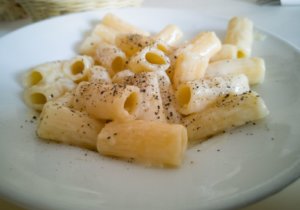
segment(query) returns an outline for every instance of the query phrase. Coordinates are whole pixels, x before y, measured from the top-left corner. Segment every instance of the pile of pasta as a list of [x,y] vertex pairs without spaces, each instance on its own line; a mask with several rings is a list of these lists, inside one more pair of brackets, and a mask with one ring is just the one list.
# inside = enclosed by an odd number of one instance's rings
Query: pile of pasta
[[263,118],[269,113],[262,98],[249,87],[263,82],[265,74],[265,66],[263,58],[251,57],[251,51],[253,39],[253,24],[249,19],[242,17],[234,17],[229,21],[225,39],[222,43],[215,33],[211,31],[200,32],[191,40],[179,42],[184,33],[175,25],[168,25],[156,34],[150,34],[109,13],[102,20],[81,43],[78,56],[68,60],[45,63],[30,69],[24,80],[25,87],[24,98],[29,106],[41,112],[37,129],[37,135],[42,138],[95,150],[104,155],[133,160],[152,166],[180,166],[188,145],[202,142],[212,136],[249,122]]

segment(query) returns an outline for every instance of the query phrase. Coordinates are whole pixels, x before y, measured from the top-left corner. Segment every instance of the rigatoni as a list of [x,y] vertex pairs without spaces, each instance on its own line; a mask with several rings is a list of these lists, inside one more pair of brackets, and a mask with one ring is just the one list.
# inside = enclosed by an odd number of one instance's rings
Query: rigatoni
[[256,93],[252,91],[249,91],[242,94],[237,95],[233,94],[226,95],[220,98],[213,104],[204,110],[200,112],[192,114],[183,119],[183,123],[187,128],[189,141],[193,143],[202,141],[211,136],[235,127],[240,126],[250,121],[258,120],[267,116],[269,112],[264,102],[260,96]]
[[100,131],[104,126],[104,122],[96,120],[92,118],[86,113],[75,110],[63,105],[59,102],[51,101],[46,103],[40,116],[40,119],[37,130],[37,135],[44,139],[53,140],[57,142],[74,145],[81,147],[87,148],[92,150],[96,150],[96,146],[97,136]]
[[95,118],[98,119],[112,120],[123,121],[135,119],[137,114],[141,99],[140,92],[138,87],[134,86],[115,84],[110,84],[99,82],[83,82],[78,85],[74,94],[73,103],[73,107],[78,110],[85,110],[89,114]]
[[178,109],[181,114],[187,115],[192,113],[199,112],[206,108],[209,105],[219,98],[231,94],[240,94],[244,92],[249,91],[249,86],[247,77],[244,75],[236,75],[234,76],[229,76],[206,78],[204,79],[191,81],[181,84],[178,88],[176,92],[176,98],[178,106]]
[[154,41],[151,37],[140,35],[142,34],[119,34],[116,38],[115,43],[118,48],[119,48],[129,57],[133,56],[135,54],[140,51],[144,48],[154,43]]
[[120,84],[125,85],[125,84],[130,85],[134,85],[140,89],[141,98],[141,102],[139,108],[139,113],[136,119],[146,120],[151,121],[161,121],[166,122],[166,117],[164,113],[163,104],[160,92],[160,88],[157,76],[155,72],[144,72],[136,74],[130,76],[118,77],[118,79],[115,78],[114,81]]
[[94,59],[107,69],[110,74],[110,76],[112,76],[118,72],[124,70],[125,66],[125,63],[127,59],[125,53],[118,48],[114,45],[103,43],[104,44],[100,44],[96,50],[96,55],[95,53]]
[[89,35],[83,40],[79,50],[82,55],[63,61],[46,63],[33,68],[29,71],[24,80],[25,90],[25,100],[28,105],[38,110],[42,110],[37,131],[39,137],[90,149],[97,150],[102,154],[127,159],[131,162],[135,161],[154,166],[178,166],[182,163],[188,139],[190,143],[198,143],[218,133],[266,116],[268,111],[262,99],[255,93],[249,89],[249,85],[263,82],[265,74],[265,64],[261,58],[250,58],[252,39],[252,22],[245,18],[235,17],[229,22],[225,42],[223,46],[214,32],[200,32],[192,39],[177,45],[183,34],[177,25],[168,25],[159,32],[151,36],[146,32],[109,13],[102,18],[102,22],[97,24]]
[[64,62],[63,67],[63,71],[66,77],[77,83],[81,81],[87,80],[90,68],[94,65],[94,60],[91,58],[93,57],[85,56],[77,56],[73,58]]
[[228,23],[226,35],[224,43],[229,44],[236,45],[238,49],[238,58],[240,58],[249,57],[251,54],[253,38],[253,25],[252,21],[247,18],[243,17],[234,17]]
[[156,73],[158,80],[158,81],[162,103],[165,116],[168,123],[176,123],[180,124],[182,119],[182,115],[177,111],[177,105],[175,97],[175,92],[173,88],[172,84],[166,72],[164,71],[159,71],[154,73]]
[[25,89],[24,94],[24,99],[27,105],[32,108],[36,110],[41,111],[45,103],[61,96],[65,93],[72,90],[75,86],[75,84],[70,80],[66,78],[60,78],[55,81],[51,83],[41,84],[36,85],[32,86],[29,88]]
[[175,24],[170,24],[163,28],[160,32],[153,36],[153,39],[158,40],[160,40],[164,42],[169,45],[174,45],[178,44],[183,35],[183,33],[178,26],[174,25]]
[[207,66],[208,66],[209,60],[213,55],[219,51],[221,47],[221,43],[220,41],[214,32],[203,32],[196,36],[191,42],[191,43],[181,50],[176,61],[173,78],[173,83],[176,88],[182,83],[189,81],[196,80],[204,77]]
[[211,57],[210,62],[213,62],[221,60],[232,59],[236,59],[238,55],[238,49],[235,45],[227,44],[223,44],[220,50],[215,55]]
[[180,166],[187,146],[187,134],[186,129],[184,126],[177,124],[171,124],[153,121],[148,121],[137,120],[120,123],[116,122],[107,123],[98,136],[97,146],[98,150],[101,154],[106,155],[124,158],[130,158],[147,165],[162,166]]
[[164,71],[170,66],[170,61],[168,57],[164,54],[164,52],[154,47],[145,47],[144,49],[139,52],[135,55],[131,57],[128,66],[129,69],[135,73],[143,72]]
[[93,66],[89,71],[87,77],[88,75],[88,81],[100,81],[98,80],[103,81],[109,83],[111,82],[111,79],[109,74],[105,68],[101,66]]
[[105,15],[102,20],[102,24],[103,24],[116,30],[120,33],[124,33],[139,34],[146,36],[150,35],[149,34],[149,33],[127,22],[121,19],[115,15],[111,13],[109,13]]
[[29,72],[28,71],[24,77],[23,82],[23,83],[25,87],[31,87],[38,84],[44,84],[51,83],[55,81],[63,76],[62,65],[63,67],[63,62],[61,61],[52,61],[54,62],[50,62],[42,64],[32,68]]
[[211,77],[228,75],[232,75],[245,74],[248,78],[250,86],[251,85],[253,85],[258,84],[263,82],[265,77],[265,63],[263,59],[261,58],[244,58],[242,59],[238,59],[222,60],[210,63],[207,69],[205,76],[207,77]]
[[95,51],[100,44],[105,43],[113,44],[115,43],[115,39],[119,32],[118,32],[112,28],[107,26],[100,23],[101,24],[96,25],[94,29],[83,41],[79,47],[79,53],[82,54],[92,56],[94,55]]

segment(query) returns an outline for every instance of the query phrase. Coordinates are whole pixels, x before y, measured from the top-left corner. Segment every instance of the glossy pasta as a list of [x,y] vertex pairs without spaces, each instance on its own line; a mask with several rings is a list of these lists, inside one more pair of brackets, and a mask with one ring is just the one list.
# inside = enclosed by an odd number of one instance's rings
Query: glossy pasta
[[265,64],[263,58],[251,57],[253,23],[246,18],[238,17],[231,19],[228,25],[225,40],[223,44],[214,31],[200,31],[192,39],[181,42],[183,33],[179,27],[173,24],[167,25],[156,33],[152,34],[108,12],[102,19],[81,42],[78,55],[65,60],[49,62],[31,68],[24,77],[24,98],[27,105],[41,112],[36,134],[41,138],[85,148],[98,152],[103,155],[112,156],[132,162],[138,162],[148,166],[169,167],[178,167],[183,163],[188,145],[199,143],[213,136],[246,123],[264,118],[269,112],[262,98],[255,92],[251,90],[251,85],[263,83],[265,75]]

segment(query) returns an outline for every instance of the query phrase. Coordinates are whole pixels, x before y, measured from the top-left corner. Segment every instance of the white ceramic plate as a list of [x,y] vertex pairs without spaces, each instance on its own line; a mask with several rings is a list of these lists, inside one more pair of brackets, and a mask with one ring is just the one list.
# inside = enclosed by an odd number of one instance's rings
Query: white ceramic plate
[[[85,209],[94,210],[129,209],[162,209],[166,210],[187,209],[226,209],[239,207],[263,198],[279,190],[300,176],[300,131],[299,127],[300,87],[300,53],[290,45],[267,33],[266,41],[255,41],[253,54],[265,58],[267,70],[265,83],[255,88],[262,95],[271,112],[267,119],[254,125],[250,124],[214,138],[189,150],[182,167],[178,169],[163,169],[149,168],[100,156],[96,153],[69,146],[54,144],[39,140],[35,134],[35,122],[30,122],[34,113],[25,106],[21,98],[22,88],[20,84],[22,73],[33,66],[47,61],[70,58],[76,54],[76,47],[85,34],[107,11],[102,11],[70,15],[52,19],[34,24],[9,34],[0,40],[0,51],[1,75],[0,79],[1,93],[0,111],[1,115],[0,128],[1,137],[0,146],[0,193],[4,196],[32,209]],[[215,30],[220,37],[224,36],[227,20],[219,18],[203,16],[195,12],[160,9],[125,9],[114,12],[118,15],[128,21],[152,32],[156,32],[167,24],[175,23],[183,30],[188,38],[203,30]]]

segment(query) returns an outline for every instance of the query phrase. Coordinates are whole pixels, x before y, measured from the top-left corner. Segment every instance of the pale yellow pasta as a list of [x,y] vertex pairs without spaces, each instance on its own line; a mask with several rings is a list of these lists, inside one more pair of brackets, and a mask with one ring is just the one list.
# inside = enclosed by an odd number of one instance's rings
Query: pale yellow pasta
[[123,84],[125,83],[124,80],[126,77],[133,77],[135,74],[131,71],[127,69],[122,71],[121,71],[116,74],[112,77],[112,82],[115,83],[123,83]]
[[96,65],[92,67],[91,67],[89,71],[87,77],[88,75],[88,81],[93,82],[91,81],[97,80],[104,81],[110,83],[111,81],[111,80],[110,76],[108,72],[105,68],[101,66],[96,66]]
[[129,60],[128,68],[135,73],[143,72],[164,71],[169,68],[170,64],[170,60],[169,59],[164,53],[164,52],[156,48],[152,47],[147,47],[135,55],[131,57],[130,62]]
[[245,58],[241,59],[237,59],[223,60],[210,63],[207,69],[206,74],[205,76],[210,77],[221,76],[226,75],[230,75],[245,74],[248,78],[250,86],[251,85],[253,85],[261,83],[264,81],[265,73],[265,63],[263,59],[261,58]]
[[94,59],[108,70],[108,71],[111,77],[112,76],[118,72],[124,70],[126,61],[127,59],[125,53],[118,48],[114,45],[103,43],[98,46]]
[[44,84],[51,83],[55,81],[63,76],[62,66],[62,62],[60,61],[53,61],[55,62],[50,62],[43,64],[37,66],[33,68],[28,72],[27,72],[25,76],[24,75],[23,83],[25,87],[31,87],[38,84]]
[[231,94],[240,94],[249,91],[249,86],[247,77],[244,75],[234,75],[232,76],[214,77],[191,81],[181,84],[178,88],[176,92],[176,98],[178,106],[179,113],[186,115],[197,112],[200,112],[219,98]]
[[182,115],[177,111],[177,107],[176,103],[175,94],[173,87],[169,78],[166,72],[164,71],[156,71],[158,72],[154,72],[157,74],[160,92],[163,107],[165,116],[168,123],[178,123],[180,124],[182,119]]
[[170,56],[174,51],[176,48],[172,46],[161,40],[157,40],[153,42],[152,47],[156,48],[160,50],[166,55],[170,58]]
[[40,84],[32,86],[29,88],[25,89],[24,94],[24,99],[27,105],[32,108],[36,110],[41,111],[45,103],[61,96],[65,93],[72,90],[75,86],[74,82],[66,78],[60,78],[54,82],[46,84]]
[[251,53],[253,38],[253,25],[252,21],[247,18],[243,17],[234,17],[228,23],[226,35],[224,43],[229,44],[236,45],[238,49],[238,58],[250,57]]
[[109,13],[105,15],[102,20],[102,24],[112,28],[121,33],[125,33],[140,34],[145,36],[149,36],[149,33],[135,26],[130,24],[116,16],[111,13]]
[[78,52],[83,55],[87,55],[92,56],[94,55],[97,48],[100,44],[104,42],[103,38],[102,38],[98,35],[94,33],[92,33],[89,35],[83,40],[78,49]]
[[221,60],[230,59],[235,59],[237,58],[238,50],[236,46],[235,45],[227,44],[223,44],[219,52],[218,52],[213,56],[211,57],[210,62],[213,62]]
[[83,41],[79,47],[79,53],[91,56],[93,56],[97,48],[101,43],[105,43],[114,44],[115,42],[116,37],[119,33],[119,32],[112,28],[107,26],[100,23],[101,24],[96,25],[93,30]]
[[141,95],[142,99],[139,108],[139,113],[136,119],[146,120],[151,121],[159,121],[166,122],[166,117],[164,113],[163,105],[158,80],[156,73],[152,72],[142,72],[144,73],[133,74],[135,75],[122,77],[120,76],[113,81],[117,82],[123,85],[127,84],[128,85],[133,85],[139,88]]
[[119,48],[129,57],[133,56],[135,54],[140,51],[144,48],[154,43],[154,41],[151,37],[140,35],[142,34],[130,34],[132,33],[126,34],[122,34],[121,32],[116,38],[115,43],[118,48]]
[[102,19],[83,40],[79,47],[79,55],[68,60],[45,63],[31,69],[24,77],[24,98],[27,105],[41,112],[36,134],[41,138],[95,150],[102,154],[144,164],[148,166],[177,167],[182,164],[188,143],[193,144],[201,142],[219,133],[265,117],[269,112],[260,96],[251,90],[249,86],[263,82],[265,75],[265,64],[263,59],[250,57],[253,38],[253,24],[248,18],[234,17],[229,21],[225,40],[223,45],[214,31],[201,32],[191,39],[180,43],[183,34],[180,28],[172,24],[166,26],[153,35],[127,22],[111,13],[107,13]]
[[265,104],[261,97],[252,91],[248,91],[243,94],[232,94],[226,95],[220,98],[212,105],[200,112],[192,114],[183,119],[183,123],[187,128],[188,134],[188,138],[191,144],[198,143],[214,135],[244,124],[248,122],[258,120],[267,116],[269,112],[265,105]]
[[154,39],[157,40],[161,40],[167,44],[172,46],[178,44],[183,35],[183,33],[178,26],[174,25],[175,24],[170,24],[163,28],[160,32],[153,36]]
[[97,138],[98,134],[104,126],[104,122],[92,118],[86,113],[75,110],[63,105],[59,102],[53,101],[48,101],[45,105],[41,114],[39,122],[37,129],[37,135],[43,139],[54,140],[54,141],[86,148],[93,150],[96,150]]
[[64,62],[63,67],[63,71],[66,77],[77,83],[81,81],[87,80],[90,68],[92,68],[94,64],[94,60],[89,56],[77,56],[73,58]]
[[116,157],[127,158],[133,161],[142,162],[143,164],[155,166],[167,166],[176,167],[181,165],[184,154],[187,147],[187,135],[186,128],[179,124],[171,124],[151,121],[133,120],[135,121],[121,122],[123,123],[115,122],[107,123],[98,136],[97,147],[98,151],[102,154]]
[[111,84],[99,82],[81,82],[76,88],[75,93],[74,91],[73,106],[74,108],[81,111],[84,110],[89,114],[95,118],[100,119],[122,121],[130,120],[135,119],[138,114],[139,107],[141,102],[141,98],[139,88],[135,86],[115,84]]
[[196,80],[204,77],[209,61],[212,56],[219,51],[221,47],[221,43],[217,36],[216,36],[214,32],[202,32],[193,39],[191,43],[184,48],[179,51],[176,62],[174,70],[173,81],[174,87],[176,87],[182,83],[189,81]]

